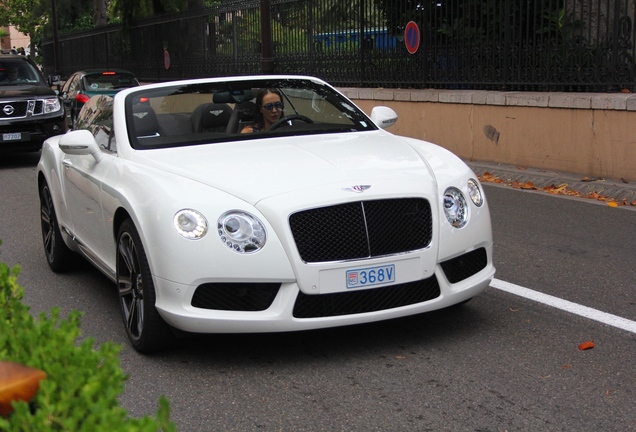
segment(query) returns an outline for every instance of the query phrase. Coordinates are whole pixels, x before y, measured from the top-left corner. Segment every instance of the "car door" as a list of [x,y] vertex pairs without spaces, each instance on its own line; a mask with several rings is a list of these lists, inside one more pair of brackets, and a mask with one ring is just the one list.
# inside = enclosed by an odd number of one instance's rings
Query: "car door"
[[90,130],[101,149],[101,159],[99,163],[93,155],[79,155],[65,154],[62,164],[64,173],[62,177],[63,186],[71,219],[73,235],[82,249],[94,260],[95,264],[109,268],[106,263],[112,261],[107,257],[113,253],[114,243],[112,232],[112,215],[108,215],[104,212],[102,199],[104,180],[113,162],[117,157],[117,153],[110,148],[109,141],[113,135],[112,122],[112,97],[104,103],[101,97],[95,97],[88,102],[91,109],[83,112],[90,119],[78,118],[78,127]]

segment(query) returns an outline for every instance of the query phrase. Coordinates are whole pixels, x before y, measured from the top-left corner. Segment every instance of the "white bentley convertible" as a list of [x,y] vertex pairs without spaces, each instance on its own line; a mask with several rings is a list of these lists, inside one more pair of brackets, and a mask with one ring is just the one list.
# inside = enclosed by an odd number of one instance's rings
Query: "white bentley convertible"
[[330,85],[316,78],[293,76],[259,76],[189,80],[148,85],[124,90],[113,97],[95,96],[86,103],[79,116],[78,129],[46,140],[38,167],[43,243],[48,263],[54,272],[66,271],[82,255],[117,284],[123,319],[132,346],[142,353],[160,349],[170,342],[175,328],[186,332],[209,333],[296,331],[370,322],[422,313],[465,302],[487,288],[493,276],[491,219],[482,187],[469,167],[450,152],[431,143],[394,135],[382,129],[396,122],[397,114],[388,107],[375,107],[369,117]]

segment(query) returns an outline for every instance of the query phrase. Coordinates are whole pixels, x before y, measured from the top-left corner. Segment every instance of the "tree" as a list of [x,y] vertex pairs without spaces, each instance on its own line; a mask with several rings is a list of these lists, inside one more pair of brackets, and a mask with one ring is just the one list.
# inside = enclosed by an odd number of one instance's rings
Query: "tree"
[[48,11],[42,7],[41,0],[4,0],[0,9],[0,25],[5,26],[13,25],[19,31],[33,38],[37,38],[42,34],[43,26],[48,22],[50,14],[50,3]]
[[108,24],[107,7],[107,0],[95,0],[94,21],[95,27],[100,27],[104,26]]

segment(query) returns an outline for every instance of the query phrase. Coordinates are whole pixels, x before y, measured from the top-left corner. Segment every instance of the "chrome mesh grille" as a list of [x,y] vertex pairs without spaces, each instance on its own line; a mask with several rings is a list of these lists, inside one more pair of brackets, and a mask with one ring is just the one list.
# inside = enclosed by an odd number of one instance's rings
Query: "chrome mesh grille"
[[306,262],[325,262],[368,258],[406,252],[427,247],[432,240],[432,214],[428,200],[420,198],[402,198],[355,202],[297,212],[291,215],[289,221],[293,236],[302,260]]
[[5,118],[9,119],[14,118],[22,118],[26,116],[27,112],[28,105],[28,101],[15,101],[11,102],[4,102],[0,103],[0,118]]

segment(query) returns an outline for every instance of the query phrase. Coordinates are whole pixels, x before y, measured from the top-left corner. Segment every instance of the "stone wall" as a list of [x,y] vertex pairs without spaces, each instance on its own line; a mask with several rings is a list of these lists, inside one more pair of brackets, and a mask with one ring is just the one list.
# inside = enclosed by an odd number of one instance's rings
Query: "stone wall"
[[387,130],[396,134],[430,141],[445,147],[466,160],[490,162],[561,171],[599,177],[636,181],[636,94],[624,93],[603,94],[593,93],[551,93],[433,90],[371,89],[345,88],[340,90],[368,114],[374,106],[383,105],[393,108],[399,115],[398,123]]

